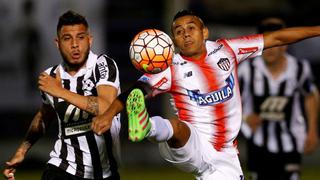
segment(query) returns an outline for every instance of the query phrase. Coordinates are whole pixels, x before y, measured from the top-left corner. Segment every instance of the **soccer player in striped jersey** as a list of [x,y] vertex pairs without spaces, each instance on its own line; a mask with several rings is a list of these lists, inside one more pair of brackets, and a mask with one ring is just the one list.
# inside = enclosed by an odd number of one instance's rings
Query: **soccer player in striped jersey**
[[33,120],[31,124],[24,140],[17,150],[13,157],[7,162],[7,166],[4,171],[4,176],[8,179],[13,179],[12,174],[15,173],[17,166],[22,163],[28,151],[32,146],[46,131],[51,122],[57,118],[59,126],[59,133],[53,149],[50,154],[50,159],[42,176],[42,180],[93,179],[120,179],[117,170],[117,163],[116,161],[119,157],[119,142],[120,120],[118,115],[114,114],[112,118],[113,123],[111,128],[103,134],[97,136],[91,129],[91,123],[93,117],[105,111],[117,96],[120,92],[119,81],[119,74],[117,66],[114,60],[105,55],[98,56],[91,51],[91,47],[93,39],[89,31],[89,27],[85,17],[73,11],[68,11],[60,16],[57,28],[57,32],[56,45],[61,54],[63,61],[59,64],[49,68],[39,76],[39,88],[42,93],[43,103]]
[[[238,72],[241,86],[243,105],[243,113],[244,121],[241,130],[247,140],[247,162],[250,173],[250,179],[255,180],[296,180],[300,179],[301,167],[301,156],[304,152],[308,154],[315,150],[318,140],[317,126],[318,102],[318,90],[313,81],[311,69],[307,61],[297,59],[286,52],[288,46],[272,47],[264,51],[262,56],[246,62],[240,65]],[[267,18],[262,21],[258,27],[258,32],[263,33],[270,32],[281,29],[285,27],[284,21],[278,18]]]
[[[146,74],[141,77],[132,89],[120,95],[102,116],[98,116],[93,120],[92,127],[95,132],[100,134],[110,128],[113,115],[126,108],[129,121],[129,138],[133,141],[140,141],[145,138],[158,143],[160,152],[164,159],[181,169],[192,174],[198,179],[210,179],[239,180],[244,178],[238,157],[238,152],[236,146],[236,138],[240,129],[242,117],[241,102],[237,72],[238,64],[246,59],[255,57],[261,54],[264,49],[291,43],[304,39],[320,35],[320,27],[304,27],[285,29],[264,34],[251,35],[232,39],[222,39],[215,41],[208,41],[209,31],[199,16],[187,10],[178,12],[175,16],[171,27],[174,41],[179,53],[174,56],[172,65],[164,71],[154,75]],[[145,97],[152,97],[165,92],[171,93],[178,117],[169,120],[158,116],[149,118],[145,104]]]

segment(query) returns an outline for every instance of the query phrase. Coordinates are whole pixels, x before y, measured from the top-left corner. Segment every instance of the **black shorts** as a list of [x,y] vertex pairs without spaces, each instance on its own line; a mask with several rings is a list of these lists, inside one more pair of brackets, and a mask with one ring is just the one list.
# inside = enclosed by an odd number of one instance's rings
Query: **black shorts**
[[[42,176],[41,180],[89,180],[84,178],[83,178],[75,176],[75,175],[70,174],[67,172],[53,165],[49,164],[47,164],[47,166],[42,175]],[[105,178],[102,180],[120,180],[119,176],[115,177],[111,177]]]
[[247,162],[249,173],[249,180],[290,180],[294,175],[298,179],[300,179],[301,169],[301,154],[297,152],[281,153],[272,153],[266,150],[266,148],[260,147],[255,145],[249,141],[248,146]]

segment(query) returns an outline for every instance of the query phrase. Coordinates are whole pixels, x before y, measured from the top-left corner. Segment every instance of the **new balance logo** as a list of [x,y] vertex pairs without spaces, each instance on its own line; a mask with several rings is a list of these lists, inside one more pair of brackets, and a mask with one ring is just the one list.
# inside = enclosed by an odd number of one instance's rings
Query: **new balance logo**
[[188,71],[190,72],[184,73],[184,78],[191,77],[193,73],[191,72],[193,71]]

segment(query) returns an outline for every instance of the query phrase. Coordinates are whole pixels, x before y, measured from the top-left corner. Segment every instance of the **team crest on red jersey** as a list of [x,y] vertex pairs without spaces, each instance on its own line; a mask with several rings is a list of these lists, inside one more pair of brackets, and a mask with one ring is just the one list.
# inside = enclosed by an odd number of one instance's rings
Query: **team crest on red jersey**
[[219,68],[225,71],[228,71],[230,68],[230,62],[228,58],[220,58],[220,59],[217,64],[218,64]]

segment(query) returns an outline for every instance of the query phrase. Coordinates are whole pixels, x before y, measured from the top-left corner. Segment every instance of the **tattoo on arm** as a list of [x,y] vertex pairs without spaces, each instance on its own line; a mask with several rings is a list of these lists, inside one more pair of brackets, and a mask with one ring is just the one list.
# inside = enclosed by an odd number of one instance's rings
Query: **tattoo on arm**
[[30,149],[35,142],[45,134],[47,128],[54,119],[55,119],[56,115],[53,108],[49,105],[43,105],[39,111],[37,112],[32,121],[27,132],[24,140],[20,146],[19,150],[25,153]]
[[25,142],[24,144],[28,146],[32,146],[40,137],[42,137],[45,131],[45,129],[43,121],[43,117],[41,113],[42,112],[38,112],[35,116],[32,122],[26,135]]
[[33,145],[28,141],[24,141],[24,143],[23,141],[18,150],[18,152],[26,153],[31,147]]
[[86,110],[90,113],[95,114],[93,115],[98,115],[99,113],[99,106],[98,99],[99,98],[90,96],[89,98],[88,96],[88,102]]

